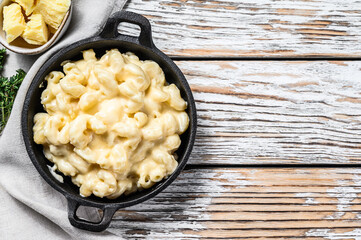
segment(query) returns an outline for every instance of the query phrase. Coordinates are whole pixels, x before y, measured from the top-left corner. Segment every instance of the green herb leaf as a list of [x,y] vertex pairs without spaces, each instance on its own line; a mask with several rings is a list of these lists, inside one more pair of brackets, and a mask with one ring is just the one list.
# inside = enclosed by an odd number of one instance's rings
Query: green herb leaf
[[0,52],[0,72],[3,68],[5,58],[6,50],[6,49],[1,49]]
[[[5,126],[12,109],[13,104],[18,90],[26,74],[23,70],[19,69],[18,68],[15,75],[9,78],[1,76],[0,77],[0,133],[4,128]],[[1,48],[0,53],[0,72],[3,68],[6,54],[6,50]]]

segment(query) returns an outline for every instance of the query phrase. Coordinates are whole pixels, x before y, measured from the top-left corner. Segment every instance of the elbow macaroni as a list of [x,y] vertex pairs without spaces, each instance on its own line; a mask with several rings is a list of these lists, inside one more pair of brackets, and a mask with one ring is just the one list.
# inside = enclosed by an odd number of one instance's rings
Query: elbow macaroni
[[44,145],[44,153],[47,159],[54,163],[54,168],[66,175],[71,177],[73,183],[80,187],[80,194],[85,197],[93,194],[99,197],[116,198],[124,194],[151,187],[174,172],[178,164],[174,153],[180,145],[181,141],[179,136],[188,129],[189,119],[185,111],[187,104],[182,98],[179,89],[173,84],[167,85],[163,71],[156,62],[150,61],[142,61],[135,55],[131,53],[121,54],[116,48],[109,51],[98,60],[91,48],[83,52],[83,59],[75,62],[67,61],[63,63],[63,72],[53,71],[46,77],[47,87],[42,93],[41,101],[47,113],[37,113],[34,118],[34,142]]

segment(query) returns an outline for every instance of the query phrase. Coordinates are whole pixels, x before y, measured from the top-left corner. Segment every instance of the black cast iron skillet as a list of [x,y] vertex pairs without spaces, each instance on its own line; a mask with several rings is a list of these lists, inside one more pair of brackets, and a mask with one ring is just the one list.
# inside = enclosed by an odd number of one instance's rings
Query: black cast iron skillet
[[[197,123],[195,103],[189,86],[183,74],[170,58],[156,48],[152,40],[150,22],[144,17],[135,13],[125,11],[121,11],[112,15],[109,19],[100,35],[80,41],[62,49],[45,62],[34,78],[29,88],[26,96],[22,114],[22,131],[27,151],[34,165],[44,179],[54,188],[65,196],[68,202],[68,217],[72,225],[79,228],[91,231],[103,231],[108,227],[113,216],[116,210],[140,203],[153,197],[164,189],[174,181],[186,164],[194,144]],[[142,60],[152,60],[158,63],[165,73],[167,82],[176,84],[180,90],[182,96],[188,103],[187,112],[190,118],[190,124],[188,129],[181,137],[181,145],[177,152],[178,156],[178,166],[174,173],[166,179],[156,184],[151,188],[112,200],[93,196],[84,198],[79,195],[79,188],[72,183],[70,177],[64,177],[64,183],[57,181],[50,172],[48,168],[51,163],[44,157],[42,146],[36,144],[33,140],[33,118],[36,113],[44,111],[40,101],[40,96],[45,87],[40,87],[43,82],[46,75],[54,70],[61,70],[60,65],[65,60],[75,60],[83,58],[80,51],[93,48],[98,57],[102,56],[106,50],[117,48],[123,53],[129,51],[133,52]],[[78,218],[76,214],[77,209],[80,205],[98,208],[103,210],[103,216],[100,222],[95,223]],[[118,33],[117,28],[120,22],[127,22],[138,25],[141,29],[139,37],[123,35]]]

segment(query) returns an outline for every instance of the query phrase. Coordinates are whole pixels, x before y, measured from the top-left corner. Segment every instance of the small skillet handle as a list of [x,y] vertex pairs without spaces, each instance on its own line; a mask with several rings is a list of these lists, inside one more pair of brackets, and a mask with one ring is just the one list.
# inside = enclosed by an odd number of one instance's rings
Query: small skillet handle
[[132,12],[121,10],[123,11],[116,12],[109,18],[103,30],[100,35],[101,37],[106,38],[116,38],[119,36],[126,36],[119,33],[118,30],[118,25],[122,22],[126,22],[138,25],[141,29],[140,34],[138,38],[129,36],[126,37],[137,39],[140,44],[147,47],[151,48],[155,47],[152,38],[151,25],[147,18],[139,14]]
[[81,204],[75,200],[68,198],[68,217],[71,224],[75,227],[85,230],[95,232],[99,232],[103,231],[109,226],[113,216],[117,209],[118,208],[106,207],[103,210],[103,216],[100,222],[92,222],[85,220],[79,218],[76,213],[78,208]]

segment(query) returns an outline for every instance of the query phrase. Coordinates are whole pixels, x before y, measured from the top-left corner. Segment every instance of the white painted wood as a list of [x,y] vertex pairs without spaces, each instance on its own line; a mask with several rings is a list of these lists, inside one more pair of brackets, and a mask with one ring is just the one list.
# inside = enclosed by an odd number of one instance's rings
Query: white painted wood
[[184,171],[177,180],[162,193],[153,199],[117,212],[109,230],[129,239],[133,238],[158,239],[201,239],[205,238],[228,239],[233,237],[237,239],[287,239],[291,238],[302,239],[357,239],[361,232],[361,221],[359,212],[361,208],[360,188],[361,170],[352,168],[338,169],[243,169],[236,168],[232,169],[196,169]]
[[[308,240],[331,239],[359,239],[361,235],[361,186],[361,170],[353,168],[297,168],[298,164],[340,164],[361,163],[361,72],[361,61],[281,61],[178,61],[177,63],[185,74],[194,93],[198,110],[199,128],[195,146],[189,163],[196,164],[198,168],[184,171],[174,183],[158,196],[143,203],[117,212],[109,230],[127,239],[304,239]],[[198,0],[160,1],[132,0],[125,9],[146,15],[152,23],[154,40],[157,46],[166,53],[173,56],[224,57],[324,57],[361,57],[361,1],[315,0],[256,1],[216,0],[202,1]],[[294,168],[236,168],[234,164],[294,164]],[[138,34],[134,29],[121,27],[124,34]],[[201,168],[212,164],[218,164],[223,167]]]
[[[177,1],[165,0],[156,1],[140,0],[132,0],[126,6],[126,10],[133,11],[144,15],[149,18],[152,24],[155,42],[160,49],[173,56],[361,56],[361,2],[357,0],[342,1],[338,0],[319,0],[315,1],[303,0],[287,0],[283,1],[265,0],[248,0],[244,1],[234,0],[210,0],[206,1],[196,0],[181,0]],[[123,29],[123,33],[134,34],[133,30]]]
[[198,111],[199,125],[196,142],[190,163],[203,165],[212,164],[311,164],[330,163],[337,164],[360,163],[361,157],[361,61],[342,62],[324,61],[311,61],[305,62],[289,61],[180,61],[177,63],[185,74],[193,91]]

